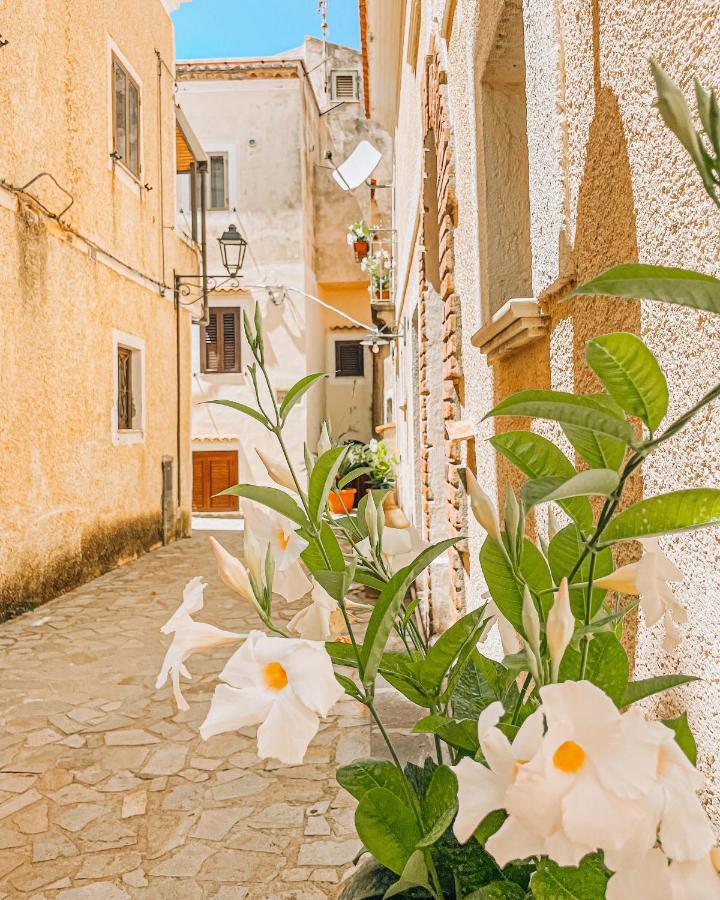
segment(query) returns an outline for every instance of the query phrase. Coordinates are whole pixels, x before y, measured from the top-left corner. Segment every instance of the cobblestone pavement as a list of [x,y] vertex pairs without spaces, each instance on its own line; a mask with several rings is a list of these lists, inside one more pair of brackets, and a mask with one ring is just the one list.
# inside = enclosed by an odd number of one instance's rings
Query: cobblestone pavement
[[[290,768],[256,757],[254,728],[202,741],[196,731],[207,709],[217,673],[233,647],[190,658],[189,667],[195,677],[183,690],[192,709],[178,714],[168,688],[156,692],[153,685],[168,641],[158,630],[179,603],[185,581],[200,573],[209,581],[201,620],[239,632],[258,625],[248,607],[220,583],[206,533],[156,551],[0,627],[0,897],[57,898],[64,900],[115,900],[121,898],[279,898],[312,900],[338,896],[338,884],[360,847],[353,828],[353,800],[334,782],[335,765],[369,753],[370,729],[365,710],[353,701],[341,699],[311,745],[303,766]],[[234,553],[240,553],[241,534],[225,532],[217,537]]]

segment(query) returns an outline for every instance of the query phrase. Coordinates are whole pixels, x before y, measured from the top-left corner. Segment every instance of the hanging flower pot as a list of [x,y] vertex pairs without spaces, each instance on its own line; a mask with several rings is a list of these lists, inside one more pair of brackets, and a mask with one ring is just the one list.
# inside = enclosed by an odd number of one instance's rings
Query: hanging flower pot
[[366,258],[369,252],[369,241],[365,240],[356,240],[353,242],[353,246],[356,262],[362,262]]
[[331,491],[328,496],[330,511],[335,514],[341,515],[345,514],[353,509],[357,488],[346,488],[339,491]]

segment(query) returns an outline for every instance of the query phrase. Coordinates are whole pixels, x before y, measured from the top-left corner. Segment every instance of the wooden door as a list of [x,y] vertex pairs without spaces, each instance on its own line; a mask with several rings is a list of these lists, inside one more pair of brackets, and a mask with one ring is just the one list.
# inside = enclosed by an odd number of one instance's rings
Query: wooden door
[[215,496],[220,492],[238,483],[238,458],[237,451],[194,451],[192,455],[193,459],[193,510],[200,512],[230,512],[239,510],[239,498],[231,496]]

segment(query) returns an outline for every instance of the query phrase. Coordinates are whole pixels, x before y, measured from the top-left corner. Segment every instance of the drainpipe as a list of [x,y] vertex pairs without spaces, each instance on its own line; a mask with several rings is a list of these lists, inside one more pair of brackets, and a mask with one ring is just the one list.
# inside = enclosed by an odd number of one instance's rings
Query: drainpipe
[[208,165],[207,161],[202,161],[198,163],[198,169],[200,176],[200,207],[201,229],[201,255],[202,277],[202,316],[198,323],[202,326],[208,326],[209,321],[208,281],[207,266],[207,244],[206,213],[207,205],[206,200]]

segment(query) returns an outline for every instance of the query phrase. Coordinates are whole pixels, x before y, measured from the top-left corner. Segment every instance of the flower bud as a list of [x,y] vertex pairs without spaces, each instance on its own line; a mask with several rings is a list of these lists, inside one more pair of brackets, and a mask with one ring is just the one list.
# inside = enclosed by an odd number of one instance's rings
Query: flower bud
[[486,530],[489,536],[497,542],[501,542],[499,521],[496,509],[490,498],[480,486],[474,474],[470,468],[465,469],[467,490],[473,515],[481,526]]
[[537,656],[539,652],[540,636],[540,622],[535,604],[529,589],[526,584],[523,591],[522,622],[525,636],[533,652]]
[[253,601],[253,594],[248,573],[242,562],[227,551],[212,535],[209,539],[217,561],[219,576],[226,586],[248,601]]
[[553,605],[548,615],[546,626],[547,643],[551,661],[553,682],[557,680],[559,668],[565,651],[573,636],[575,627],[575,619],[571,609],[567,579],[563,578],[557,591]]
[[633,594],[638,593],[638,588],[636,579],[637,575],[638,563],[633,563],[620,567],[608,575],[594,580],[595,587],[627,594]]
[[323,421],[321,429],[320,437],[317,444],[316,451],[319,456],[332,449],[332,442],[329,431],[327,422]]
[[375,549],[377,545],[379,529],[378,526],[378,512],[372,491],[368,491],[367,495],[367,499],[364,512],[371,548]]
[[272,481],[279,485],[297,493],[297,489],[291,472],[288,466],[284,463],[271,458],[264,453],[259,448],[255,448],[258,455]]
[[551,541],[561,528],[552,504],[548,505],[548,521],[547,526],[548,540]]

